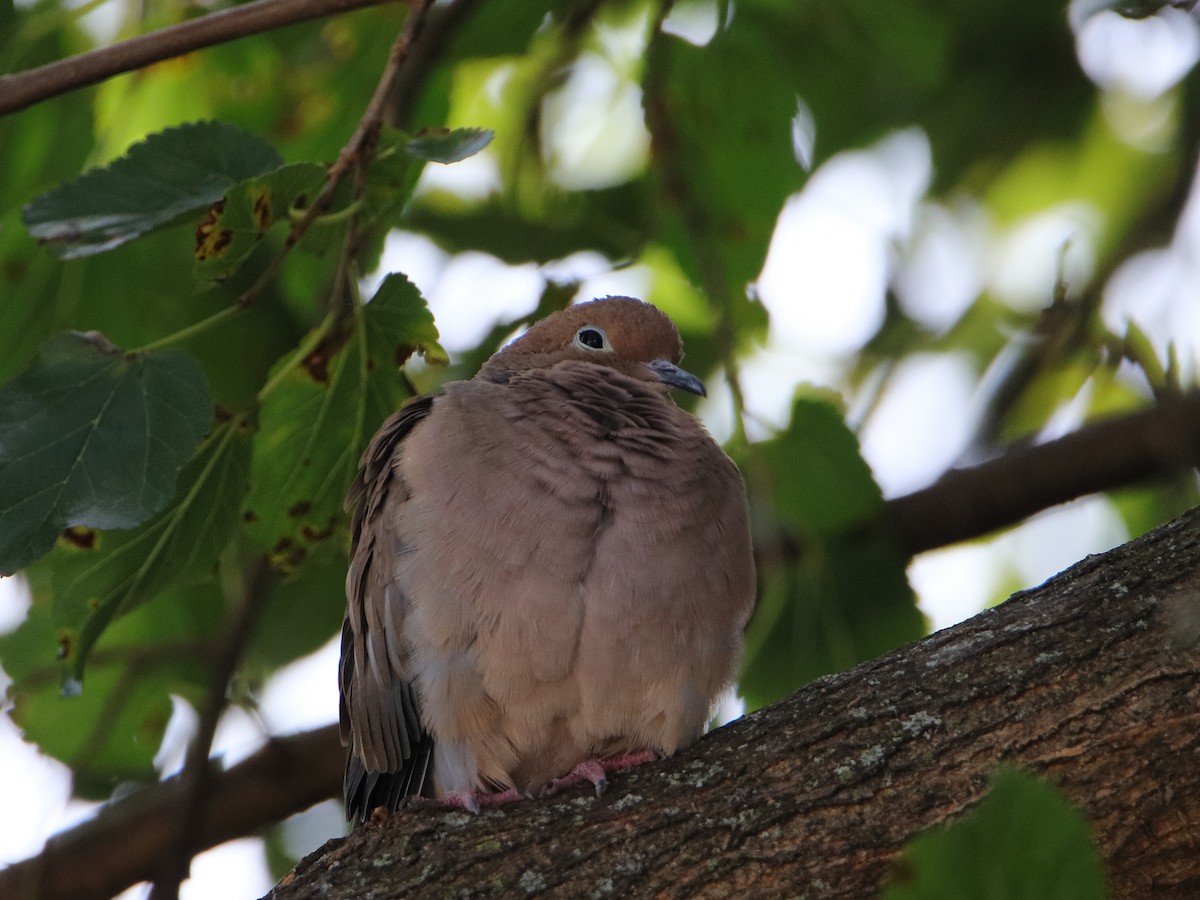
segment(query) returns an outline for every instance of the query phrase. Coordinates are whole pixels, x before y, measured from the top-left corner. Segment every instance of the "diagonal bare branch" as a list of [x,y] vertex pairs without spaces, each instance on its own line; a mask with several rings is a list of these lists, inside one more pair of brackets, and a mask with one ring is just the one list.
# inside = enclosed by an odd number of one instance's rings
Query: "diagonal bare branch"
[[330,16],[365,7],[408,0],[259,0],[244,5],[226,9],[29,70],[0,77],[0,116],[19,111],[44,100],[151,64],[196,50],[297,23]]
[[174,823],[172,841],[163,858],[151,895],[151,900],[178,898],[180,885],[189,873],[191,861],[201,843],[199,832],[215,773],[209,757],[217,727],[227,704],[227,691],[260,617],[267,593],[261,582],[265,574],[265,560],[261,560],[245,573],[238,608],[230,622],[217,654],[206,703],[179,779],[182,789],[179,812]]
[[[177,777],[103,807],[97,817],[51,838],[41,854],[0,870],[0,897],[52,900],[106,900],[136,883],[154,878],[172,839],[172,825],[177,819],[186,788]],[[312,731],[273,740],[251,757],[223,772],[214,773],[212,789],[196,833],[196,849],[205,849],[255,831],[336,794],[340,790],[343,758],[337,724]]]
[[902,548],[911,555],[970,539],[1016,524],[1038,512],[1080,497],[1179,475],[1200,465],[1200,393],[1164,400],[1151,407],[1127,415],[1093,423],[1053,441],[1008,450],[1000,456],[970,468],[950,470],[931,486],[887,502],[885,515]]

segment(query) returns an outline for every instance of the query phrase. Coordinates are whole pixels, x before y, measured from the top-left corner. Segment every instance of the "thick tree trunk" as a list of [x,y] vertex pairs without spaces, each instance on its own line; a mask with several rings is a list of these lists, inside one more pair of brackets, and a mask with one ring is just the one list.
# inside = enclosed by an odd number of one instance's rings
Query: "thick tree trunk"
[[1193,511],[1136,541],[1085,561],[1036,589],[1020,593],[993,610],[845,673],[819,680],[778,704],[718,730],[681,755],[616,776],[601,800],[581,788],[558,798],[523,802],[475,815],[424,807],[381,816],[311,855],[270,894],[270,898],[465,896],[789,896],[862,898],[877,895],[898,849],[916,832],[961,814],[985,793],[989,775],[1002,760],[1016,763],[1055,781],[1087,814],[1102,849],[1113,897],[1200,897],[1200,511]]

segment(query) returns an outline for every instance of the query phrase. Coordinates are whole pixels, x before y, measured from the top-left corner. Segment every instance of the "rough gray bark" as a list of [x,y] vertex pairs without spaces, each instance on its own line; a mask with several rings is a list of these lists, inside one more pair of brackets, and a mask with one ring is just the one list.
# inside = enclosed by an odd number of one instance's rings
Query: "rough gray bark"
[[897,850],[916,832],[958,815],[983,795],[989,775],[1000,761],[1015,762],[1056,782],[1088,815],[1100,844],[1114,897],[1196,897],[1200,889],[1200,511],[1193,511],[1137,540],[1082,562],[1039,588],[1018,594],[993,610],[845,673],[819,680],[778,704],[718,730],[678,757],[617,775],[601,800],[581,788],[557,798],[515,804],[475,816],[425,806],[376,819],[311,855],[268,896],[276,900],[306,897],[539,896],[791,896],[863,898],[877,895]]

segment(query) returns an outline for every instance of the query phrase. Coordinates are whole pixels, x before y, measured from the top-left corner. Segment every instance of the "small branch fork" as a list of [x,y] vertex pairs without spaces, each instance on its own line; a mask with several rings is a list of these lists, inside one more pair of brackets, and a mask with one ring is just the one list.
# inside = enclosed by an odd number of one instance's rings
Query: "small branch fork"
[[389,98],[423,30],[432,0],[413,0],[404,28],[391,48],[386,66],[354,133],[329,169],[326,183],[302,216],[292,226],[283,248],[271,261],[255,281],[238,299],[239,306],[248,306],[273,280],[290,252],[316,220],[330,208],[337,187],[353,167],[364,168],[373,156]]

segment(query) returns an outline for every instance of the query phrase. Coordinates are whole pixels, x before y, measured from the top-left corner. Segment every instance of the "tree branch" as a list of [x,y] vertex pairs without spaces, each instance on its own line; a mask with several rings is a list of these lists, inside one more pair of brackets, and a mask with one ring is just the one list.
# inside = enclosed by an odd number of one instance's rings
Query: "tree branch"
[[305,21],[330,16],[364,7],[408,0],[259,0],[254,2],[209,14],[111,45],[19,73],[0,76],[0,116],[15,112],[52,97],[188,52]]
[[[38,856],[0,870],[0,897],[28,900],[106,900],[134,884],[154,878],[169,847],[186,791],[178,776],[101,808],[97,817],[51,838]],[[196,848],[205,849],[248,834],[334,795],[340,789],[343,756],[336,724],[315,731],[271,740],[266,746],[236,766],[213,775],[211,789],[196,835]]]
[[818,680],[778,704],[719,729],[676,758],[639,767],[615,780],[601,800],[581,788],[559,798],[518,803],[477,816],[425,807],[377,817],[345,838],[329,841],[270,892],[272,900],[313,897],[538,896],[808,896],[856,899],[877,896],[899,850],[914,834],[962,814],[986,792],[989,776],[1001,762],[1019,765],[1054,781],[1087,815],[1107,866],[1112,897],[1200,896],[1200,857],[1195,848],[1200,806],[1200,531],[1199,509],[1123,547],[1084,561],[1036,590],[1019,593],[1000,607],[845,673]]
[[422,39],[413,49],[408,63],[397,76],[385,105],[384,123],[403,130],[407,129],[417,97],[435,63],[446,49],[451,38],[480,6],[483,0],[453,0],[431,9]]
[[432,0],[411,0],[411,7],[403,28],[393,45],[383,72],[353,134],[329,168],[326,182],[300,219],[292,227],[281,251],[276,254],[254,282],[238,299],[239,305],[246,306],[273,281],[287,256],[319,216],[328,209],[338,185],[354,165],[366,166],[374,154],[388,99],[422,32]]
[[1189,394],[1132,414],[1088,425],[1061,438],[1041,444],[1017,448],[977,466],[947,472],[931,486],[887,502],[885,516],[903,549],[911,555],[977,537],[1017,523],[1033,514],[1079,497],[1179,474],[1200,464],[1200,394]]

